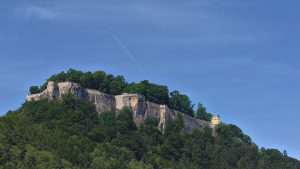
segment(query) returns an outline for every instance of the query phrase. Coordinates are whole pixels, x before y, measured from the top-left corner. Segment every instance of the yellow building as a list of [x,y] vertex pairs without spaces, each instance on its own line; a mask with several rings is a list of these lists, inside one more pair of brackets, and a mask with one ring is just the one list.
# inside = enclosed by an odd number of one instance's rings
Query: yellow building
[[216,126],[221,123],[221,120],[219,115],[214,115],[211,120],[211,124],[214,126]]

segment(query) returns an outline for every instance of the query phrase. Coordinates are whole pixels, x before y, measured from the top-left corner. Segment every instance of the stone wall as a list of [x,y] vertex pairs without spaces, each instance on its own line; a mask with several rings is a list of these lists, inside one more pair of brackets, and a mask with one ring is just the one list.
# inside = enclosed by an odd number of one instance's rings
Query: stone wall
[[126,107],[132,110],[134,120],[136,124],[142,124],[145,118],[145,114],[147,107],[147,103],[145,97],[141,95],[137,94],[131,94],[123,93],[125,94],[115,96],[116,104],[116,109],[119,110],[120,110],[125,107]]
[[132,111],[134,120],[137,125],[142,124],[147,117],[152,117],[157,118],[158,122],[158,127],[163,130],[166,122],[170,119],[174,119],[178,113],[183,114],[184,122],[186,130],[190,131],[194,129],[202,129],[205,127],[212,127],[210,123],[206,121],[197,119],[190,116],[182,113],[178,111],[170,109],[167,105],[160,105],[152,102],[146,101],[145,97],[141,95],[137,94],[131,94],[123,93],[125,94],[115,96],[90,89],[83,89],[80,84],[71,82],[56,83],[49,81],[46,90],[39,94],[27,95],[27,101],[37,101],[43,99],[47,99],[51,100],[58,99],[62,97],[62,95],[70,93],[73,96],[77,98],[83,99],[95,104],[96,110],[99,113],[107,111],[115,110],[119,110],[125,107],[129,108]]
[[88,89],[84,89],[84,99],[90,101],[90,102],[95,104],[96,108],[96,111],[99,113],[114,110],[116,106],[115,96],[108,94],[103,93],[96,90]]

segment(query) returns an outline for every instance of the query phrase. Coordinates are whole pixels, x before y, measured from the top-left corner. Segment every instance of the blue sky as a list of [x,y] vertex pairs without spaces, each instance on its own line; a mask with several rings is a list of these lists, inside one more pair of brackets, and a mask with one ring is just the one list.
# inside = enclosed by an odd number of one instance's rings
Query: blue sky
[[90,0],[86,1],[74,0],[53,0],[49,1],[33,0],[29,1],[9,0],[0,0],[0,82],[0,114],[4,114],[9,110],[13,110],[19,107],[25,101],[25,97],[30,85],[40,85],[51,75],[70,68],[86,71],[103,70],[110,73],[124,75],[128,81],[139,81],[147,78],[152,82],[168,85],[171,90],[177,89],[189,95],[194,103],[201,101],[212,113],[216,112],[220,114],[224,122],[236,124],[260,146],[271,148],[276,148],[282,151],[286,149],[289,155],[300,159],[300,137],[299,133],[300,89],[299,51],[300,35],[299,8],[300,2],[295,0],[286,1],[280,0],[250,0],[211,0],[165,1],[157,0],[147,1],[143,0],[135,1],[120,0],[112,1]]

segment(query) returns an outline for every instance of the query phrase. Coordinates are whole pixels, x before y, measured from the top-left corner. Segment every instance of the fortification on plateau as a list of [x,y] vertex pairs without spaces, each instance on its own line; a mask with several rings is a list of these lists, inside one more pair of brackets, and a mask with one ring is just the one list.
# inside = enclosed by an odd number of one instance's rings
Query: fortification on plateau
[[195,118],[188,115],[175,110],[171,109],[166,105],[161,105],[151,102],[147,101],[145,97],[141,95],[137,94],[129,94],[125,93],[120,95],[116,95],[116,96],[100,92],[96,90],[88,89],[83,89],[80,84],[71,82],[67,82],[57,83],[49,81],[46,89],[42,93],[30,95],[27,95],[27,101],[36,101],[44,99],[53,100],[61,98],[65,94],[69,93],[76,98],[84,99],[90,102],[94,103],[97,112],[100,113],[113,110],[119,110],[123,108],[128,108],[132,111],[134,120],[137,125],[142,124],[147,117],[155,117],[158,121],[158,125],[159,129],[163,130],[165,126],[166,121],[170,119],[174,119],[178,113],[182,113],[183,117],[186,131],[190,131],[194,129],[202,129],[206,127],[215,128],[215,120],[213,123]]

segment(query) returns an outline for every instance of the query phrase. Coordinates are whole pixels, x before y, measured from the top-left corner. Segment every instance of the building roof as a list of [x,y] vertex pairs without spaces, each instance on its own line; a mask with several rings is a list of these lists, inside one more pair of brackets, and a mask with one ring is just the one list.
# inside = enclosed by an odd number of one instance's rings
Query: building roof
[[218,115],[213,115],[212,119],[213,118],[220,118],[220,116]]

